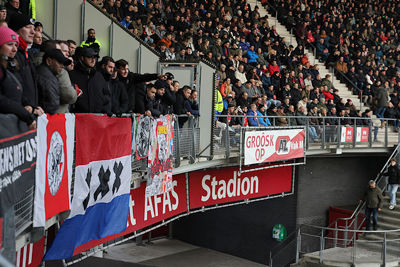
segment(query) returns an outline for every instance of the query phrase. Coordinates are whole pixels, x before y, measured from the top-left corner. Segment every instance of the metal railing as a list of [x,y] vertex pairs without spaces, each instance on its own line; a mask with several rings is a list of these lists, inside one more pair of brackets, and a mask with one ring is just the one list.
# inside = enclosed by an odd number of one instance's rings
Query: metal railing
[[[338,149],[343,148],[349,149],[356,148],[367,148],[390,147],[397,145],[400,137],[399,133],[390,129],[391,125],[395,125],[396,119],[392,119],[386,118],[381,120],[386,123],[381,123],[380,119],[360,117],[343,117],[321,116],[255,116],[255,119],[268,118],[272,127],[287,126],[304,126],[306,130],[306,151],[325,150],[334,148]],[[243,121],[245,116],[241,115],[216,115],[217,121],[215,124],[213,147],[214,145],[214,155],[225,155],[225,159],[231,157],[232,152],[239,152],[239,148],[240,130],[231,126],[227,127],[225,121],[227,117],[238,118]],[[362,130],[367,130],[367,140],[359,140],[358,134]],[[342,136],[344,130],[349,130],[353,133],[350,141]],[[336,124],[329,124],[332,120],[336,121]],[[286,121],[285,125],[281,121]],[[299,120],[303,124],[298,124]],[[249,118],[254,116],[246,116]]]
[[[336,260],[335,256],[339,258],[339,261],[355,263],[358,261],[372,261],[378,254],[384,267],[390,257],[399,260],[400,256],[398,252],[400,245],[400,229],[374,231],[360,230],[363,226],[365,221],[365,217],[359,213],[365,208],[365,202],[360,202],[350,217],[338,218],[326,227],[315,226],[311,225],[301,225],[296,231],[291,233],[283,243],[276,246],[270,250],[269,259],[269,266],[272,267],[274,262],[284,262],[284,265],[281,264],[277,266],[283,266],[293,262],[293,258],[297,264],[301,255],[308,253],[314,253],[314,256],[319,258],[319,262],[323,264],[324,258],[324,254],[327,253],[326,260]],[[374,180],[377,185],[384,190],[386,187],[386,182],[383,174],[385,170],[389,165],[392,158],[399,157],[400,153],[400,144],[398,144]],[[370,240],[363,238],[368,234],[373,234],[378,236],[374,240]],[[292,246],[296,239],[296,253],[294,256]],[[343,249],[331,253],[326,250],[337,248]],[[280,255],[283,251],[288,251],[283,260]],[[389,236],[398,235],[393,238],[389,238]],[[370,254],[370,259],[364,256]]]
[[[343,227],[344,238],[346,241],[348,234],[349,229],[358,230],[363,226],[365,219],[362,215],[360,220],[360,214],[365,207],[365,202],[358,204],[356,208],[350,216],[345,218],[338,218],[327,227],[334,227],[336,229]],[[400,149],[400,145],[397,145],[395,149],[390,156],[382,168],[377,176],[374,180],[378,187],[382,188],[384,191],[387,185],[383,174],[385,170],[390,164],[390,160],[399,156]],[[344,222],[344,226],[341,226],[341,222]],[[335,237],[337,237],[337,230],[335,233]],[[347,246],[346,242],[343,246]]]
[[[303,225],[297,229],[296,237],[297,235],[296,249],[296,263],[298,263],[301,255],[308,254],[307,256],[318,260],[321,265],[325,261],[335,262],[356,264],[362,262],[383,264],[380,266],[385,266],[390,261],[398,262],[400,258],[398,254],[400,243],[400,229],[392,230],[378,230],[374,231],[360,230],[346,230],[351,233],[351,237],[343,238],[337,238],[325,235],[326,232],[332,231],[336,231],[340,233],[344,232],[344,229],[333,228],[308,225]],[[376,239],[366,239],[370,235],[376,235],[380,237]],[[349,246],[342,246],[339,244],[352,244]]]

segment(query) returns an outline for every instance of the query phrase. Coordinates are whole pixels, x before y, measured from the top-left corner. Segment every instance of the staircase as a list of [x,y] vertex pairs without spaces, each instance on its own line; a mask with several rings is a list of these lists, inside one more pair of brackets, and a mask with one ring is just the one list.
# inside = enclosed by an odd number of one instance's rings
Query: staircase
[[[290,259],[296,258],[296,262],[289,266],[296,267],[331,267],[335,266],[362,267],[390,267],[400,267],[400,191],[396,196],[398,206],[393,210],[389,210],[389,198],[388,194],[385,195],[383,208],[378,215],[378,227],[377,231],[366,231],[360,228],[364,225],[364,217],[360,213],[364,212],[365,203],[359,204],[351,216],[347,218],[340,218],[326,227],[304,224],[299,226],[296,231],[290,234],[283,247],[279,247],[279,252],[274,248],[271,249],[270,254],[269,267],[283,266],[287,266],[294,261]],[[400,156],[400,146],[398,144],[380,171],[380,173],[384,173],[389,165],[391,158],[396,157],[398,160]],[[295,255],[289,253],[284,256],[288,259],[284,262],[279,255],[280,251],[285,251],[292,243],[296,243],[296,251]],[[383,189],[386,185],[385,176],[379,175],[375,180],[376,184]],[[274,260],[279,258],[281,261]]]
[[[276,14],[271,14],[262,6],[260,1],[254,0],[247,0],[253,11],[256,4],[259,8],[259,12],[261,17],[268,16],[268,21],[270,28],[275,24],[277,32],[280,36],[286,38],[286,44],[290,44],[296,47],[297,43],[295,36],[290,33],[286,28],[286,27],[279,22],[276,17],[272,16]],[[356,107],[361,107],[362,112],[367,108],[363,105],[360,105],[360,99],[358,99],[358,96],[352,94],[352,92],[347,88],[346,84],[340,82],[325,66],[322,62],[319,66],[319,71],[322,79],[327,74],[331,74],[332,78],[332,82],[335,88],[339,90],[339,94],[342,98],[347,99],[351,99],[353,103]],[[307,54],[310,62],[313,65],[319,63],[318,59],[316,59],[312,52]]]

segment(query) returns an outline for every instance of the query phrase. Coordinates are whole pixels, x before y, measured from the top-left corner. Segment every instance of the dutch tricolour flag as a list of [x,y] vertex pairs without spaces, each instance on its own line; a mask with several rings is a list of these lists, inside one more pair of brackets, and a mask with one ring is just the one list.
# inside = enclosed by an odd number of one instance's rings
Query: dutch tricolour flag
[[103,238],[110,235],[122,232],[126,230],[129,211],[129,206],[131,174],[131,152],[132,122],[130,118],[115,118],[86,114],[76,114],[76,147],[74,192],[71,207],[71,213],[68,219],[64,221],[52,245],[46,254],[44,260],[67,259],[78,253],[80,246],[92,240]]

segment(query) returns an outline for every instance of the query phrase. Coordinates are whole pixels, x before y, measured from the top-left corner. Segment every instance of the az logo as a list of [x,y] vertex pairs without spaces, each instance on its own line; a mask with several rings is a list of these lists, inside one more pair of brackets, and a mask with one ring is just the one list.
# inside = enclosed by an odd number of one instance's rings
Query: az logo
[[289,154],[290,150],[289,145],[289,137],[287,136],[282,136],[277,138],[276,147],[276,151],[277,155],[280,155]]

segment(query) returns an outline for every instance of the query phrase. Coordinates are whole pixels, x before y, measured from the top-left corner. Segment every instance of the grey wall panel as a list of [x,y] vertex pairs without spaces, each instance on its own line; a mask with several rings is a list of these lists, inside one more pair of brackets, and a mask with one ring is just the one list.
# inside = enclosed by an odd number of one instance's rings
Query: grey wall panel
[[[75,41],[80,44],[81,40],[81,10],[82,0],[58,0],[57,17],[57,34],[56,38],[62,40],[66,40],[70,39]],[[41,2],[41,0],[35,2]]]
[[193,86],[194,73],[194,69],[193,67],[189,67],[169,66],[162,66],[162,68],[161,73],[165,74],[165,73],[169,72],[173,74],[174,76],[174,80],[175,80],[179,81],[180,85],[181,88],[182,86],[187,85],[191,87]]
[[146,47],[142,45],[140,47],[141,52],[140,59],[140,65],[139,72],[142,73],[157,73],[158,63],[159,57]]
[[203,156],[210,156],[211,152],[210,147],[206,148],[211,144],[212,131],[211,127],[212,123],[212,115],[214,111],[213,103],[212,98],[213,100],[214,91],[213,76],[214,78],[215,69],[202,62],[199,63],[200,78],[200,82],[198,90],[199,92],[200,112],[199,126],[200,128],[200,151],[204,151]]
[[[54,21],[54,0],[39,0],[41,1],[36,1],[36,8],[37,16],[36,20],[41,22],[43,24],[44,28],[44,32],[50,36],[50,37],[54,38],[53,33],[54,29],[53,25]],[[63,0],[66,1],[68,0]]]
[[87,37],[87,30],[91,28],[95,29],[96,33],[96,39],[100,42],[102,46],[100,50],[100,57],[104,56],[109,55],[110,43],[110,28],[111,20],[90,4],[86,3],[85,6],[85,20],[84,24],[85,40]]
[[114,24],[113,27],[113,39],[112,56],[115,60],[124,59],[129,62],[129,67],[132,72],[137,72],[138,58],[138,51],[140,44],[135,38],[131,36],[126,32],[118,25]]

